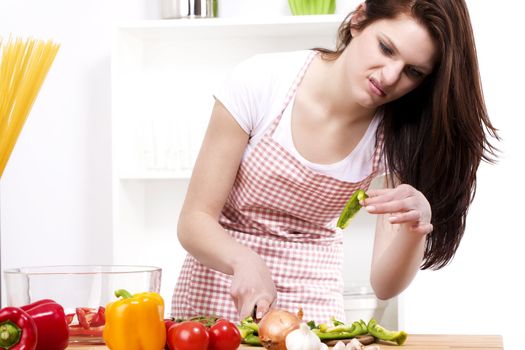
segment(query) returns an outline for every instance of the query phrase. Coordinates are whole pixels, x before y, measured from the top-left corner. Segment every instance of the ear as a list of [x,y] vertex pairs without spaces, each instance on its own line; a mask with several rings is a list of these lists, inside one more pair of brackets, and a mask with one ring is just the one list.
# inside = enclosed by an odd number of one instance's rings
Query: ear
[[353,14],[350,20],[352,37],[354,37],[359,34],[360,30],[356,29],[356,26],[366,18],[366,5],[363,1],[363,3],[359,4]]

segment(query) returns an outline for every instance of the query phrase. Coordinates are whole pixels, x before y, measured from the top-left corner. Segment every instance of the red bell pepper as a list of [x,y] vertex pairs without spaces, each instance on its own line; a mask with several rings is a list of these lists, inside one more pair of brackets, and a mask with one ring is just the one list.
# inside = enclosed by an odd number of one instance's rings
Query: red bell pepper
[[0,349],[19,350],[35,350],[37,343],[37,328],[35,322],[28,313],[17,307],[6,307],[0,310]]
[[38,334],[38,338],[36,350],[62,350],[66,349],[68,345],[69,335],[68,325],[66,319],[63,307],[51,299],[45,299],[20,307],[30,315],[35,322]]

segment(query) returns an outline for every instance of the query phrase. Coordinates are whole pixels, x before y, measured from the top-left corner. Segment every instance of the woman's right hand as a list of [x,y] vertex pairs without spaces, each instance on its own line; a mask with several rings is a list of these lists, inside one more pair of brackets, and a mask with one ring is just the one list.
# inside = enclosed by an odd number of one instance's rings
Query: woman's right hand
[[246,259],[242,259],[242,262],[234,266],[234,271],[232,279],[231,294],[238,311],[241,320],[253,314],[254,307],[256,307],[256,318],[261,319],[268,311],[270,307],[275,300],[277,296],[275,285],[271,277],[271,273],[263,259],[254,253],[254,254]]

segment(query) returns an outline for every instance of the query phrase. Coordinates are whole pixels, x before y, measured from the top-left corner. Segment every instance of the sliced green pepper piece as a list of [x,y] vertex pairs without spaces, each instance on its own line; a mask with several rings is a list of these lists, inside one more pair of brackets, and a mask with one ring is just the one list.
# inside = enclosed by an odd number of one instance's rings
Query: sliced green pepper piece
[[343,325],[344,325],[344,322],[338,320],[334,317],[331,317],[332,323],[333,321],[334,326]]
[[361,334],[359,335],[363,335],[368,334],[368,328],[366,322],[361,319],[361,320],[358,321],[359,325],[360,323],[361,329]]
[[316,321],[311,320],[306,323],[309,327],[311,329],[313,329],[318,328],[318,327],[315,322]]
[[344,229],[348,226],[350,222],[357,213],[361,207],[359,202],[364,199],[369,197],[368,196],[363,189],[358,189],[351,195],[346,204],[342,212],[341,213],[337,223],[337,227]]
[[406,340],[408,336],[406,332],[402,331],[392,331],[385,328],[377,324],[376,320],[372,318],[369,322],[367,326],[369,333],[375,337],[381,340],[390,341],[397,343],[397,345],[403,345]]
[[241,325],[237,325],[237,327],[240,333],[242,339],[246,338],[248,336],[253,334],[254,332],[254,330],[248,327]]
[[[327,335],[334,335],[345,334],[346,337],[354,337],[358,335],[367,334],[366,325],[363,331],[362,325],[358,322],[354,322],[351,324],[345,324],[341,322],[337,322],[337,325],[331,326],[324,324],[320,324],[318,332],[315,333],[320,336],[320,334]],[[340,337],[335,338],[327,337],[320,339],[344,339]]]
[[253,333],[258,334],[259,328],[258,324],[255,322],[251,316],[249,316],[242,320],[240,324],[242,326],[253,330]]
[[242,339],[242,343],[254,346],[262,346],[262,344],[258,336],[253,334],[251,334],[244,338]]
[[322,340],[326,341],[329,340],[348,339],[353,338],[357,336],[359,332],[357,330],[353,332],[323,332],[317,329],[313,329],[312,331]]

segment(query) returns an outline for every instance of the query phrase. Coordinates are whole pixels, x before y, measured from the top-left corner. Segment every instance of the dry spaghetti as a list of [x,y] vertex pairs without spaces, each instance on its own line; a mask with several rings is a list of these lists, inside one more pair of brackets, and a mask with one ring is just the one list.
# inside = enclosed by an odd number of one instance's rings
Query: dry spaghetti
[[18,38],[9,40],[5,43],[0,39],[1,54],[0,71],[0,177],[1,177],[20,133],[45,78],[60,46],[50,41],[46,41],[30,39],[24,40]]

